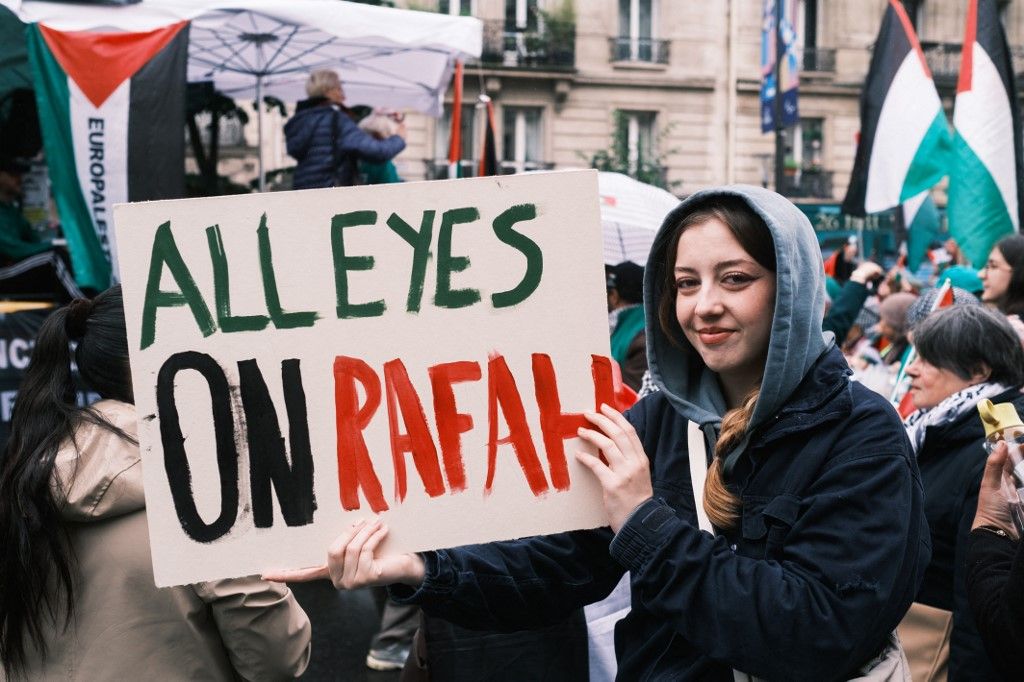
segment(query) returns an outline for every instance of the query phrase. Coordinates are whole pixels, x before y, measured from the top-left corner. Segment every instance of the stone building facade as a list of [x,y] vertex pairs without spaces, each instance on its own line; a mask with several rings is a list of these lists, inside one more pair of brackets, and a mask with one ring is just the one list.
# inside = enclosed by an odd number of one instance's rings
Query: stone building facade
[[[484,52],[481,59],[465,66],[462,171],[472,175],[482,139],[483,108],[474,105],[482,92],[494,102],[497,151],[503,172],[588,166],[591,155],[611,146],[615,125],[619,125],[631,159],[654,158],[675,194],[684,195],[711,185],[732,182],[773,185],[774,136],[761,132],[759,103],[762,0],[395,0],[395,6],[419,10],[470,14],[484,21]],[[801,123],[787,135],[787,195],[811,201],[836,201],[844,195],[853,163],[859,120],[858,99],[887,0],[784,0],[795,5],[802,66],[799,103]],[[968,0],[903,0],[916,27],[943,98],[951,111]],[[396,160],[401,175],[408,180],[447,177],[450,93],[445,118],[436,120],[413,114],[408,117],[408,147]],[[1024,85],[1024,0],[1001,2],[1004,22],[1018,72]],[[270,134],[264,150],[268,168],[291,165],[280,135]],[[252,174],[251,153],[232,160],[229,146],[222,169]],[[279,131],[284,119],[273,113],[264,120],[266,131]],[[236,134],[252,137],[248,129]]]

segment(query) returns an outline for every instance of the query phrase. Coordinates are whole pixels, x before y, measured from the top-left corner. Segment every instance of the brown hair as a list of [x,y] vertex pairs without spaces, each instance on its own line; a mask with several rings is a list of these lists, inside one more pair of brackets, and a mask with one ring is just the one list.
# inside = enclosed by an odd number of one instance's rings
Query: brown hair
[[[697,204],[680,222],[668,243],[662,265],[662,289],[658,304],[659,324],[668,338],[678,345],[682,334],[675,310],[676,301],[675,264],[679,241],[685,229],[717,219],[728,227],[743,249],[761,265],[772,272],[776,271],[776,257],[770,231],[764,221],[742,198],[733,196],[714,196]],[[709,467],[704,489],[703,506],[710,520],[718,529],[729,529],[734,527],[739,517],[741,505],[739,498],[727,487],[722,470],[722,459],[742,441],[754,411],[759,393],[759,386],[746,396],[740,406],[729,411],[723,416],[720,435],[716,444],[713,461]]]

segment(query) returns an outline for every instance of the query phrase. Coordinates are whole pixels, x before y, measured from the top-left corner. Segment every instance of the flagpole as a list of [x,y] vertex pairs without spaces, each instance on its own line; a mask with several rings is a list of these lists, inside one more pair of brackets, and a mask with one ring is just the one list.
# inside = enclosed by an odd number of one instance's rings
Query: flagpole
[[265,191],[265,186],[264,163],[262,141],[263,143],[263,121],[262,98],[262,75],[257,74],[256,79],[256,96],[258,151],[258,170],[259,174],[258,183],[258,188],[261,193]]
[[784,50],[782,29],[783,9],[783,0],[775,0],[774,10],[775,16],[775,62],[774,66],[775,94],[773,104],[775,128],[775,164],[774,168],[775,190],[778,194],[783,194],[785,143],[784,136],[782,90],[781,78],[782,74],[782,62],[784,55]]

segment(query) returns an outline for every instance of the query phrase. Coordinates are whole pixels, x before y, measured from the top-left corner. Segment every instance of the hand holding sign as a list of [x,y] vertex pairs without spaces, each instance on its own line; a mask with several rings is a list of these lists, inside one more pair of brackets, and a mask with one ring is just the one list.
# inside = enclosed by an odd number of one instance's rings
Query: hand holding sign
[[607,405],[602,405],[600,413],[588,412],[583,415],[598,429],[579,428],[578,433],[580,438],[599,449],[604,459],[584,451],[576,451],[576,459],[591,470],[601,483],[605,508],[611,528],[616,533],[638,506],[653,496],[649,460],[635,430],[622,414]]
[[387,527],[379,518],[370,522],[364,520],[354,523],[334,541],[328,551],[328,563],[319,567],[286,571],[270,571],[263,574],[263,579],[281,582],[305,582],[321,579],[330,579],[337,589],[352,589],[370,586],[381,586],[398,583],[417,587],[422,583],[425,573],[425,563],[418,554],[410,553],[382,557],[377,555],[377,548],[388,533]]

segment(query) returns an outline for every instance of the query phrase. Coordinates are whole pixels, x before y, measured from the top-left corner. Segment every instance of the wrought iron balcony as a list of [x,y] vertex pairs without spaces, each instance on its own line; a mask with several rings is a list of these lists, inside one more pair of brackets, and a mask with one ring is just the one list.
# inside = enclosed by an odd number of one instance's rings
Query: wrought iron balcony
[[484,20],[483,48],[480,60],[482,65],[518,68],[570,70],[575,69],[575,24],[564,22],[549,22],[533,30],[509,30],[505,22],[501,20]]
[[807,72],[830,73],[834,73],[836,69],[836,52],[835,48],[804,47],[802,58],[802,70]]
[[630,61],[635,62],[643,62],[655,64],[669,64],[669,49],[670,41],[662,39],[619,37],[610,37],[609,42],[611,54],[611,61],[616,62]]
[[791,175],[787,173],[784,177],[783,185],[780,192],[783,196],[795,198],[810,198],[829,199],[833,198],[833,172],[817,168],[796,169]]

